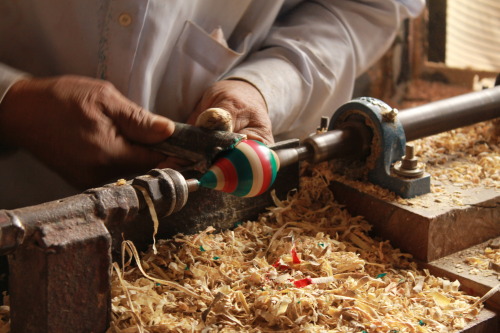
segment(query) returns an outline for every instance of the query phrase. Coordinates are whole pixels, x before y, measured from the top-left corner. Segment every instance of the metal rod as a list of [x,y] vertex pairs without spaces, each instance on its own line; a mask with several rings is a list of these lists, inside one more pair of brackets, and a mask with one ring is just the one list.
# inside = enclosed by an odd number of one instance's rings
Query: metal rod
[[311,163],[316,163],[337,158],[351,157],[359,154],[363,152],[363,140],[366,136],[361,134],[361,130],[367,129],[363,126],[354,127],[354,123],[353,126],[337,129],[322,133],[309,137],[304,140],[304,145],[311,147],[308,149],[313,152],[308,159]]
[[[406,140],[410,141],[451,130],[457,128],[500,117],[500,86],[497,87],[470,93],[434,102],[401,111],[398,116],[405,132]],[[324,133],[313,135],[305,139],[300,147],[276,151],[282,166],[305,160],[316,163],[337,158],[346,158],[357,154],[362,156],[369,147],[370,136],[367,132],[369,128],[354,122],[344,128],[332,130]]]
[[411,108],[401,111],[398,116],[403,126],[407,141],[411,141],[417,139],[444,132],[457,128],[500,117],[500,86],[492,88],[465,94]]
[[313,163],[317,163],[325,160],[334,158],[340,155],[348,153],[349,146],[346,143],[350,142],[349,137],[350,132],[345,129],[337,129],[323,133],[314,135],[305,139],[300,147],[294,148],[281,149],[276,151],[280,162],[280,168],[300,161],[307,160]]
[[312,163],[316,163],[337,158],[344,158],[357,156],[361,156],[365,153],[369,146],[367,138],[369,134],[365,133],[369,131],[365,126],[358,126],[354,122],[351,126],[326,132],[310,136],[303,141],[302,145],[296,148],[289,148],[276,151],[280,161],[280,166],[286,166],[301,161],[306,160]]
[[200,186],[199,180],[192,178],[190,179],[186,179],[186,181],[188,192],[193,192],[198,190]]

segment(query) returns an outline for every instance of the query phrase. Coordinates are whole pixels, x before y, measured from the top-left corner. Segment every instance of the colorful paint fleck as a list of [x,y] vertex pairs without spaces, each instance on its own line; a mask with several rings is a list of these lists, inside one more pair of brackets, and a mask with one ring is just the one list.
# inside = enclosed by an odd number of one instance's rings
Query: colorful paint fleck
[[235,148],[223,153],[215,162],[205,175],[201,176],[200,183],[201,186],[233,194],[234,195],[244,197],[253,197],[261,194],[268,190],[274,182],[279,168],[279,161],[275,152],[262,143],[254,140],[243,140],[235,146]]
[[293,263],[296,264],[300,264],[301,262],[301,261],[298,255],[296,250],[295,245],[294,245],[291,250],[292,260]]
[[313,282],[311,278],[304,278],[299,280],[293,281],[293,284],[298,288],[302,288],[309,285],[313,283]]

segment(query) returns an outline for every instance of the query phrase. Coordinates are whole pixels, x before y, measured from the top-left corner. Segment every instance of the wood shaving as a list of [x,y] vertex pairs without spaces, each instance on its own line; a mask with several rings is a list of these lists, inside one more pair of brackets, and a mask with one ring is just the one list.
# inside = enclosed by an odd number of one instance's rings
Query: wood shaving
[[140,191],[144,198],[151,216],[153,223],[153,227],[154,229],[152,239],[153,237],[153,241],[152,248],[155,255],[157,253],[156,242],[156,235],[158,231],[159,223],[159,222],[153,202],[147,190],[141,186],[137,185],[134,185],[134,189],[135,188]]
[[[307,171],[311,175],[301,177],[301,190],[282,200],[274,197],[276,205],[263,213],[257,221],[248,221],[231,230],[216,232],[212,227],[196,235],[178,235],[171,239],[157,241],[158,255],[151,250],[139,256],[130,241],[126,245],[121,269],[113,271],[112,306],[112,324],[108,332],[231,332],[235,331],[252,332],[280,331],[295,332],[448,332],[459,331],[475,318],[483,306],[478,297],[469,296],[459,290],[459,281],[452,282],[432,275],[426,270],[418,270],[410,255],[393,248],[388,241],[375,240],[367,234],[371,227],[363,218],[350,216],[346,210],[335,202],[333,194],[328,187],[328,175],[323,172],[328,168],[312,168]],[[186,292],[170,284],[162,284],[157,280],[165,280],[190,291]]]
[[[426,171],[432,175],[433,180],[439,183],[452,184],[463,189],[475,187],[500,189],[500,136],[497,132],[500,128],[500,121],[488,121],[442,133],[426,138],[413,141],[414,146],[420,161],[426,164]],[[432,191],[439,192],[441,187],[433,186]]]
[[122,178],[123,179],[118,179],[115,183],[116,186],[122,186],[127,184],[127,181],[126,180]]

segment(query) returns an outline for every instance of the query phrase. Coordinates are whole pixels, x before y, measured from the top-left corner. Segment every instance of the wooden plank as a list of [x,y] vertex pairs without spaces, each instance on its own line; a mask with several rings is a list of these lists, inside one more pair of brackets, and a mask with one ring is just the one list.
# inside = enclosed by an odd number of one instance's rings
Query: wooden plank
[[335,182],[331,185],[338,203],[344,204],[351,214],[363,216],[374,226],[373,232],[382,238],[390,240],[392,244],[405,252],[410,253],[417,259],[426,262],[434,260],[481,243],[493,237],[500,236],[500,194],[493,189],[473,189],[465,190],[449,185],[446,193],[460,193],[460,202],[452,195],[429,193],[412,200],[413,206],[403,205],[397,202],[387,201],[360,191],[348,185],[339,182]]
[[425,62],[420,75],[423,78],[432,81],[438,81],[468,88],[472,90],[474,87],[474,78],[476,75],[479,80],[489,78],[494,78],[499,74],[494,72],[474,69],[466,69],[449,67],[442,63]]
[[[421,263],[421,266],[428,269],[433,274],[445,277],[451,280],[456,280],[460,281],[463,290],[472,295],[478,296],[482,296],[500,283],[500,273],[492,269],[479,270],[467,264],[465,260],[466,258],[479,256],[484,250],[493,240],[489,240],[485,242],[428,263]],[[500,291],[497,291],[486,303],[490,309],[500,312]],[[500,241],[500,237],[495,239]]]
[[487,309],[483,309],[478,316],[477,320],[469,324],[467,327],[460,331],[460,333],[488,333],[499,332],[499,315],[492,311]]

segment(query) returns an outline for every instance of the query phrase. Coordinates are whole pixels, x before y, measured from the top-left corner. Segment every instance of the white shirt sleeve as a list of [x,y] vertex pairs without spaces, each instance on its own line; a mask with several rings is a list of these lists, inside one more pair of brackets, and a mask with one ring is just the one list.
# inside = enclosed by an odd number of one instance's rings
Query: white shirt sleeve
[[24,77],[28,77],[28,74],[18,70],[10,67],[4,64],[0,63],[0,103],[1,103],[7,92],[12,85],[16,82]]
[[304,1],[277,20],[260,50],[251,55],[247,60],[228,73],[225,78],[239,78],[250,82],[260,90],[266,100],[275,135],[278,140],[293,137],[303,138],[314,131],[323,115],[329,116],[341,105],[350,99],[356,77],[362,73],[385,53],[393,41],[403,19],[417,15],[423,8],[425,4],[423,0],[403,0],[399,1],[381,0],[351,1],[327,0]]

